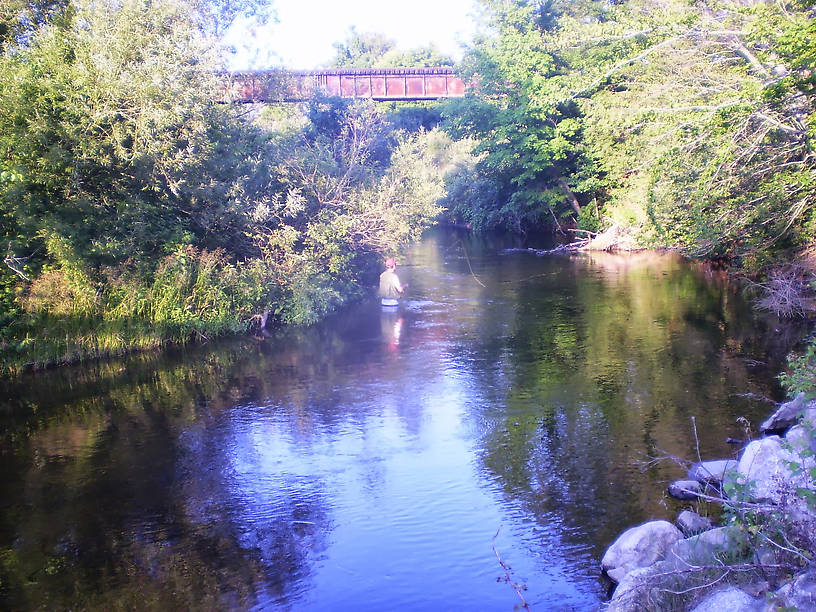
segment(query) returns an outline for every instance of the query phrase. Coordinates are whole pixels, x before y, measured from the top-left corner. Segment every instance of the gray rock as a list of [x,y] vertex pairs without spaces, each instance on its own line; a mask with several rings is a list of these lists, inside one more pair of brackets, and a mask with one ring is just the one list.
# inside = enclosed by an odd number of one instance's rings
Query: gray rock
[[[809,477],[808,471],[814,464],[813,457],[805,457],[791,450],[789,444],[784,444],[782,439],[777,436],[770,436],[765,438],[751,442],[744,450],[738,465],[739,483],[748,487],[751,499],[758,501],[765,501],[777,504],[797,499],[795,492],[797,488],[813,488],[814,484]],[[795,474],[791,469],[791,463],[799,464],[806,470]]]
[[797,423],[800,417],[808,406],[808,401],[804,394],[800,393],[792,400],[784,403],[765,421],[760,426],[760,431],[767,433],[774,433],[782,431]]
[[679,529],[666,520],[648,522],[642,525],[628,529],[611,545],[602,558],[601,564],[606,573],[614,582],[619,583],[631,571],[651,565],[664,557],[666,552],[672,545],[683,537]]
[[717,560],[728,554],[731,542],[735,539],[731,534],[731,528],[725,527],[720,527],[706,531],[694,536],[675,542],[667,553],[666,558],[680,568],[690,565],[711,565],[716,564]]
[[752,551],[754,562],[763,565],[773,566],[784,560],[785,554],[779,547],[767,543],[757,542]]
[[688,478],[692,479],[704,484],[709,483],[715,484],[723,481],[725,473],[737,469],[737,462],[734,460],[717,460],[705,461],[694,464],[688,472]]
[[811,401],[808,408],[804,411],[801,423],[805,425],[809,428],[811,432],[816,431],[816,401]]
[[712,593],[703,598],[692,610],[692,612],[759,612],[764,601],[755,599],[741,590],[735,587],[728,587]]
[[712,524],[710,520],[701,516],[694,512],[687,510],[683,510],[678,516],[676,520],[677,525],[686,536],[693,535],[706,531],[712,528]]
[[654,565],[633,570],[626,575],[616,588],[612,598],[608,604],[605,612],[641,612],[649,609],[651,590],[650,585],[652,577],[660,571],[661,563]]
[[776,592],[768,596],[768,604],[762,608],[763,612],[774,612],[780,608],[790,610],[807,611],[816,610],[816,569],[811,569],[799,575],[791,582],[783,586]]
[[812,427],[800,424],[798,424],[789,429],[783,438],[790,444],[792,452],[799,453],[807,451],[816,452],[816,436]]
[[742,590],[752,597],[755,598],[763,598],[770,588],[770,585],[767,580],[758,578],[749,583],[741,585]]
[[696,499],[702,491],[702,485],[696,480],[679,480],[671,483],[668,487],[668,493],[673,497],[680,500],[691,500]]
[[[666,553],[665,558],[649,566],[633,570],[625,575],[618,585],[609,604],[607,612],[631,612],[673,610],[678,602],[672,593],[705,586],[711,582],[711,573],[692,571],[697,566],[718,566],[723,559],[728,559],[733,553],[737,536],[730,527],[714,528],[693,537],[677,540]],[[741,608],[732,602],[728,608],[722,607],[717,612],[759,612],[761,600],[754,600],[749,594],[747,599],[731,594],[741,599],[746,606]],[[756,607],[747,607],[749,598]]]

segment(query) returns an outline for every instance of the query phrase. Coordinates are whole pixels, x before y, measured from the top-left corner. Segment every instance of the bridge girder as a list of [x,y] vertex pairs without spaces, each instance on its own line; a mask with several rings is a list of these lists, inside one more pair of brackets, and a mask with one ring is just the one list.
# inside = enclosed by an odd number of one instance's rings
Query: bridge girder
[[449,68],[391,68],[387,69],[332,69],[308,71],[286,71],[280,70],[237,72],[228,74],[223,101],[238,103],[286,101],[290,102],[306,100],[319,93],[330,96],[352,99],[371,99],[376,101],[403,100],[428,100],[465,96],[466,84]]

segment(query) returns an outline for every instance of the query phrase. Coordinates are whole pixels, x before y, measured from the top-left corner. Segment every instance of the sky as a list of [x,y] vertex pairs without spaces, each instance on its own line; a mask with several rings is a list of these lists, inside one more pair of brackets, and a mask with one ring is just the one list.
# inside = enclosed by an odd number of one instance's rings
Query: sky
[[396,41],[397,49],[406,50],[434,43],[441,52],[459,59],[462,53],[460,43],[470,41],[475,29],[474,0],[272,0],[277,20],[253,31],[247,28],[244,22],[237,23],[227,35],[224,41],[238,50],[228,63],[233,70],[285,67],[291,69],[311,69],[326,66],[334,56],[333,43],[345,41],[353,25],[359,33],[373,32],[383,34]]

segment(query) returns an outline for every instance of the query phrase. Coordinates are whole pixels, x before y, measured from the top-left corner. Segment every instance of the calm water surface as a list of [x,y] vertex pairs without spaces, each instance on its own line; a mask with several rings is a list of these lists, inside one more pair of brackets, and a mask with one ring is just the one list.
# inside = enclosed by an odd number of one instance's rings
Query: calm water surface
[[664,497],[665,486],[683,470],[669,461],[648,462],[666,453],[692,458],[696,455],[692,417],[696,417],[701,453],[710,458],[734,453],[725,438],[744,436],[738,417],[757,423],[780,397],[775,381],[784,356],[801,332],[755,314],[720,275],[658,254],[535,257],[529,253],[503,253],[504,242],[439,233],[407,252],[398,270],[410,293],[397,313],[384,312],[372,298],[312,329],[284,331],[269,338],[244,338],[178,352],[32,374],[0,386],[0,609],[115,608],[305,610],[512,610],[520,601],[499,562],[499,554],[533,610],[595,610],[605,595],[598,564],[603,551],[624,528],[652,518],[673,518],[682,505]]

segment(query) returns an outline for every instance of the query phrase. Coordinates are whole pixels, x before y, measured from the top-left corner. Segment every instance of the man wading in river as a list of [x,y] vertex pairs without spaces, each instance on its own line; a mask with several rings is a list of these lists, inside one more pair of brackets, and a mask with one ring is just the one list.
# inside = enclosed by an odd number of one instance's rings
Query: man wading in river
[[380,275],[379,292],[382,306],[397,306],[399,302],[398,299],[403,293],[407,285],[403,286],[395,272],[396,264],[394,257],[386,259],[386,270]]

